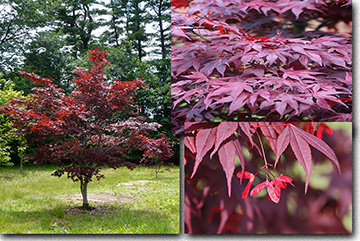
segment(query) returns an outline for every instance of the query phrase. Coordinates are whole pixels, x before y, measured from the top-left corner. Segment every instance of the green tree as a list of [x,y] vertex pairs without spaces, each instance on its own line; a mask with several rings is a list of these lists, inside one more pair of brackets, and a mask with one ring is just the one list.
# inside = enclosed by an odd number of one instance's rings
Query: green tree
[[148,22],[149,20],[146,16],[146,11],[144,7],[142,6],[144,1],[145,0],[133,0],[127,2],[128,12],[130,13],[127,19],[127,25],[126,23],[127,31],[127,36],[129,40],[131,40],[134,45],[135,49],[136,48],[139,60],[142,61],[142,56],[143,58],[146,54],[146,53],[144,49],[144,44],[148,39],[148,37],[145,30],[145,26]]
[[[141,113],[149,118],[149,119],[157,122],[163,126],[162,130],[166,131],[170,129],[170,93],[169,70],[163,69],[159,69],[169,65],[162,63],[167,60],[142,61],[135,55],[128,52],[132,49],[132,45],[129,41],[125,41],[119,46],[110,48],[107,52],[107,56],[112,64],[104,71],[108,76],[110,80],[118,79],[124,81],[130,81],[134,79],[143,78],[145,82],[145,84],[150,87],[143,90],[138,91],[137,96],[137,103],[142,106]],[[169,74],[164,74],[167,70]]]
[[[15,156],[19,159],[21,171],[22,171],[22,166],[23,160],[25,160],[24,156],[26,148],[26,142],[21,135],[19,136],[15,134],[16,129],[11,126],[11,122],[8,115],[0,113],[0,165],[7,165],[9,166],[14,165],[14,160],[11,160],[11,156]],[[9,100],[12,98],[23,98],[22,92],[13,90],[14,84],[8,80],[4,80],[0,75],[0,104],[1,106],[9,104]]]
[[[22,70],[28,72],[33,72],[46,78],[53,78],[56,85],[62,88],[68,93],[72,89],[71,84],[73,67],[71,63],[75,60],[71,55],[70,48],[66,46],[66,42],[64,36],[61,32],[46,31],[37,33],[34,40],[25,46],[26,51],[24,55],[25,58]],[[24,76],[20,80],[25,81]]]
[[[102,42],[106,43],[112,46],[122,46],[118,49],[109,49],[108,55],[112,64],[109,69],[111,70],[107,75],[123,80],[143,77],[149,86],[147,89],[139,92],[137,98],[137,102],[142,106],[145,115],[163,125],[163,130],[167,131],[170,130],[170,47],[170,0],[150,0],[146,1],[134,0],[129,1],[123,0],[112,0],[104,6],[109,9],[110,20],[106,23],[109,29],[102,34]],[[144,43],[146,43],[151,50],[150,60],[142,58],[145,56]],[[156,31],[148,31],[151,26]],[[125,40],[132,42],[131,47]],[[137,58],[133,57],[135,51]],[[168,136],[171,136],[170,131]]]
[[[152,22],[153,27],[157,30],[155,34],[154,32],[152,35],[158,43],[160,49],[160,53],[163,59],[169,58],[170,48],[170,24],[171,16],[170,11],[171,5],[170,0],[148,0],[146,4],[146,8],[149,9],[149,15]],[[154,52],[158,54],[157,50]]]
[[24,44],[29,41],[34,30],[39,27],[44,27],[51,19],[53,7],[56,5],[57,0],[0,0],[0,72],[8,72],[13,70],[21,63]]
[[111,0],[109,4],[104,4],[109,10],[108,15],[109,13],[112,19],[106,23],[110,30],[104,32],[102,39],[107,39],[107,42],[111,45],[120,45],[120,38],[129,40],[133,45],[134,49],[137,54],[140,61],[142,61],[142,59],[146,54],[144,46],[148,39],[148,33],[146,33],[146,24],[148,24],[150,20],[146,11],[145,5],[146,1],[142,0],[133,0],[129,1],[125,0]]
[[57,10],[56,16],[57,20],[57,30],[61,30],[66,36],[67,43],[73,47],[72,53],[75,58],[80,54],[85,54],[92,46],[90,45],[96,41],[96,39],[93,32],[103,24],[101,17],[107,11],[95,7],[98,1],[94,0],[65,0]]
[[104,3],[104,8],[105,6],[108,10],[107,15],[109,15],[111,19],[104,24],[109,27],[108,28],[108,29],[103,32],[101,38],[101,42],[105,43],[111,46],[113,45],[118,47],[121,43],[122,39],[125,35],[125,27],[122,25],[126,25],[127,9],[125,6],[127,1],[121,0],[110,0],[109,4]]
[[149,93],[149,97],[145,99],[151,107],[153,105],[153,118],[164,127],[164,129],[168,134],[169,138],[171,135],[170,131],[171,127],[171,117],[170,119],[171,111],[171,97],[170,74],[170,57],[165,59],[158,59],[147,62],[151,67],[152,65],[153,72],[156,76],[157,80],[150,84],[151,93]]

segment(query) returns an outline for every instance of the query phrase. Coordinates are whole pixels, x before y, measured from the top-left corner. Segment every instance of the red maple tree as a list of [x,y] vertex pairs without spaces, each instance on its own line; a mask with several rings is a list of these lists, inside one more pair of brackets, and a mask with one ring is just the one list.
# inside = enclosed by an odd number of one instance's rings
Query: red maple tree
[[70,95],[65,95],[63,90],[52,83],[52,79],[40,77],[33,73],[27,73],[20,71],[20,74],[32,80],[37,87],[33,88],[33,93],[26,98],[14,98],[10,100],[10,104],[2,107],[1,111],[9,115],[19,134],[26,134],[27,141],[36,151],[28,156],[36,164],[48,163],[60,166],[52,175],[59,176],[65,174],[74,181],[80,181],[80,186],[83,199],[83,208],[88,209],[89,205],[87,198],[87,186],[94,176],[99,180],[105,176],[99,171],[104,167],[116,168],[122,165],[132,168],[136,165],[127,160],[127,155],[130,151],[137,150],[143,151],[143,158],[142,162],[154,159],[166,160],[173,155],[168,139],[164,137],[156,140],[149,137],[150,132],[156,131],[161,124],[144,122],[146,118],[137,115],[138,107],[134,99],[136,90],[145,86],[142,80],[124,81],[113,81],[110,85],[107,81],[103,71],[104,67],[111,63],[105,58],[106,52],[96,49],[89,52],[88,56],[93,65],[89,71],[79,68],[73,73],[78,76],[74,79],[75,89]]
[[352,16],[351,1],[311,0],[223,0],[200,0],[198,1],[174,1],[172,16],[172,94],[173,106],[172,119],[175,133],[182,133],[184,122],[209,120],[228,121],[352,121],[352,34],[351,30]]

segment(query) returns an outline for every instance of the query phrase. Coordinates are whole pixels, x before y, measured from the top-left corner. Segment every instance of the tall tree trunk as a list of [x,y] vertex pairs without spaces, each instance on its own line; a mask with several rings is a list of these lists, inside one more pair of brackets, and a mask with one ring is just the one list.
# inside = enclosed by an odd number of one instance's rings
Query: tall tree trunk
[[138,47],[137,45],[138,52],[138,55],[139,61],[142,61],[142,50],[141,41],[139,38],[137,41],[138,45],[137,43]]
[[114,35],[115,41],[116,46],[119,46],[119,35],[117,31],[116,20],[115,13],[115,9],[113,0],[110,1],[112,2],[110,2],[113,14],[112,17],[112,26],[114,31]]
[[[137,46],[139,58],[139,61],[142,61],[142,42],[141,40],[142,36],[138,36],[136,37],[137,39],[137,45],[139,46]],[[137,16],[136,23],[136,32],[138,32],[142,29],[141,28],[140,16]],[[139,10],[139,5],[136,5],[135,12],[137,14],[139,14],[140,8]]]
[[[73,6],[72,11],[72,16],[71,14],[72,21],[70,23],[70,36],[75,36],[75,28],[77,27],[76,24],[77,17],[76,12],[76,6]],[[77,59],[78,55],[77,50],[76,48],[73,48],[73,53],[72,53],[75,59]],[[75,46],[76,46],[76,42],[73,42],[75,43],[71,43]]]
[[83,199],[83,205],[82,207],[87,210],[90,207],[88,202],[87,195],[87,189],[88,181],[86,181],[82,178],[80,178],[80,184],[81,192]]
[[161,13],[162,7],[162,0],[160,0],[159,6],[158,17],[159,21],[160,35],[160,42],[162,55],[162,59],[165,59],[166,57],[166,56],[165,39],[163,26],[162,19],[162,11]]

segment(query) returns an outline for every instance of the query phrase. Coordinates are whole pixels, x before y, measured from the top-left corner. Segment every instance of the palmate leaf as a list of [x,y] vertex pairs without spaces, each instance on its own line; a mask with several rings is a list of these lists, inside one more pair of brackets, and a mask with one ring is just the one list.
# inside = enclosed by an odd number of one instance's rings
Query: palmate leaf
[[[239,122],[222,122],[220,123],[190,123],[185,127],[185,131],[187,134],[185,137],[185,144],[192,153],[196,154],[194,166],[191,178],[194,176],[205,155],[214,147],[214,149],[210,156],[211,159],[216,152],[218,155],[219,161],[225,173],[228,187],[228,195],[231,196],[231,182],[235,168],[235,157],[237,154],[244,170],[245,164],[245,160],[241,148],[241,146],[234,133],[239,127]],[[247,123],[246,125],[242,125],[244,130],[250,135],[250,131],[251,125]],[[192,131],[197,129],[199,129],[196,134],[194,142],[192,138]]]
[[290,144],[292,150],[300,164],[303,168],[306,174],[305,193],[306,193],[308,188],[308,184],[310,179],[312,163],[312,156],[311,152],[310,145],[317,149],[329,158],[334,164],[337,168],[341,175],[340,166],[336,156],[334,152],[324,141],[317,137],[307,132],[302,130],[298,127],[292,124],[288,124],[281,134],[279,136],[277,140],[277,148],[275,166],[276,166],[281,155]]
[[207,63],[206,63],[202,69],[200,71],[206,75],[209,76],[213,71],[216,67],[216,69],[223,77],[226,66],[229,66],[229,64],[227,59],[219,58]]
[[299,104],[298,103],[294,98],[295,97],[297,97],[293,95],[281,94],[278,97],[279,101],[275,103],[275,110],[280,114],[281,118],[288,112],[287,109],[288,106],[292,108],[295,112],[294,114],[297,115],[298,113]]
[[292,128],[294,135],[299,135],[309,144],[321,152],[329,158],[334,164],[338,170],[341,175],[341,171],[339,163],[334,151],[321,139],[293,125],[290,125],[290,128]]
[[322,1],[317,1],[311,0],[313,1],[303,1],[296,3],[284,8],[282,11],[285,12],[289,10],[291,10],[294,14],[296,17],[296,19],[298,19],[301,13],[304,12],[304,9],[308,9],[318,11],[322,11],[313,5],[316,3],[319,4],[326,4]]

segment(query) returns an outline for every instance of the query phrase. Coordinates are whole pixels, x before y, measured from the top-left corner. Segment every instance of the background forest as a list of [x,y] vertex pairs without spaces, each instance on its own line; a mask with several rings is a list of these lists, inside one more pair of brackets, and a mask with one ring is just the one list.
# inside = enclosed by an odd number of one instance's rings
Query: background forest
[[[91,64],[86,55],[91,49],[98,48],[107,51],[107,57],[112,64],[104,70],[109,82],[113,80],[127,81],[142,78],[149,87],[137,93],[137,103],[142,107],[139,114],[146,116],[149,122],[154,121],[163,125],[160,131],[169,132],[170,126],[170,0],[108,0],[104,1],[94,0],[0,0],[0,83],[1,105],[7,104],[8,98],[28,95],[33,87],[28,79],[18,74],[18,70],[35,73],[44,78],[53,78],[55,85],[64,89],[68,95],[75,87],[71,80],[74,78],[73,71],[78,67],[89,69]],[[12,137],[0,137],[0,152],[14,163],[19,162],[22,150],[19,146],[19,138]],[[4,135],[9,128],[6,118],[2,116],[0,129]],[[165,134],[170,138],[170,133]]]

